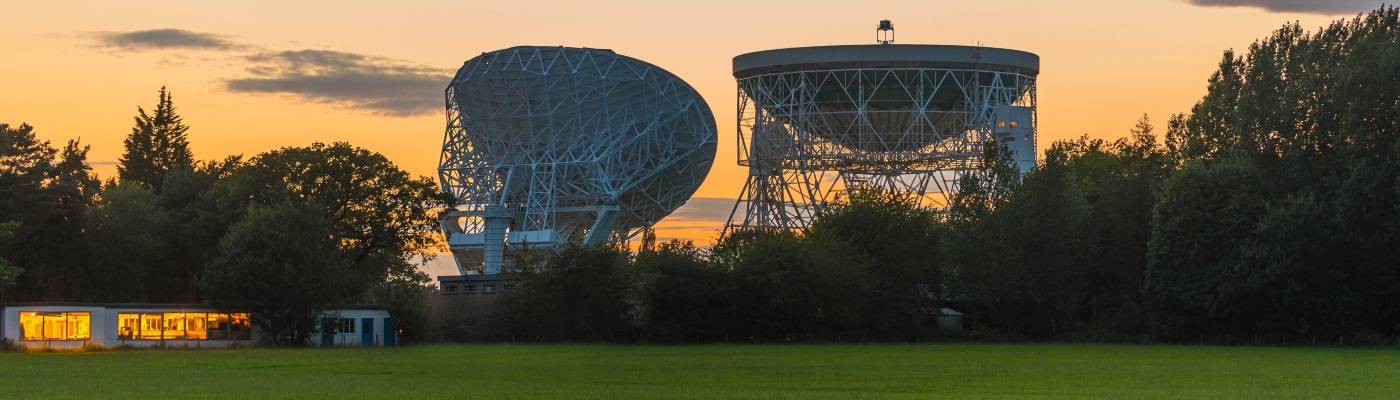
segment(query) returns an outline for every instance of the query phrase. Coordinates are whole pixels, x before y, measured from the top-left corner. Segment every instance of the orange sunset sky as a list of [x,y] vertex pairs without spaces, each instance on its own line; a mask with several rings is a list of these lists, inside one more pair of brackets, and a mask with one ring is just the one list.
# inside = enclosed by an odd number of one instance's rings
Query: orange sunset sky
[[659,236],[709,241],[726,218],[747,172],[736,164],[735,88],[730,59],[745,52],[790,47],[873,43],[875,25],[880,18],[894,21],[896,44],[981,44],[1032,52],[1042,57],[1038,91],[1041,151],[1052,141],[1086,135],[1107,140],[1122,137],[1145,112],[1160,127],[1169,115],[1187,111],[1205,92],[1205,83],[1226,48],[1241,49],[1295,19],[1308,29],[1379,7],[1381,0],[1209,0],[914,1],[460,1],[169,1],[88,2],[56,1],[4,1],[0,30],[0,122],[33,124],[41,137],[58,145],[75,137],[92,148],[88,158],[101,177],[111,177],[137,107],[154,108],[159,87],[167,85],[190,130],[189,139],[196,158],[207,160],[317,142],[346,141],[381,153],[414,174],[435,176],[445,122],[442,93],[456,67],[479,53],[519,45],[556,45],[610,49],[667,69],[693,85],[712,107],[720,129],[716,165],[692,202],[657,227]]

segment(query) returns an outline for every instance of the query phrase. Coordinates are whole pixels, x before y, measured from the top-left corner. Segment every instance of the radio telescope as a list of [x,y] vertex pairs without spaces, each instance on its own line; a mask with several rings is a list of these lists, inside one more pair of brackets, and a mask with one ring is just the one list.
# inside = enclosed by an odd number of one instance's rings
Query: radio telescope
[[654,65],[602,49],[521,46],[486,53],[465,62],[446,89],[447,125],[439,167],[440,182],[457,200],[441,221],[451,250],[462,274],[496,274],[507,263],[506,248],[547,247],[569,242],[592,244],[626,240],[681,207],[704,181],[716,154],[717,132],[713,114],[701,96],[680,78]]
[[975,165],[985,141],[996,140],[1007,145],[1022,172],[1035,166],[1036,82],[1040,57],[1024,51],[968,46],[891,44],[893,25],[884,20],[877,29],[877,44],[811,47],[758,51],[733,58],[733,72],[739,88],[739,163],[751,170],[726,228],[797,229],[808,226],[824,204],[839,194],[874,188],[905,192],[925,205],[938,206],[955,187],[961,173]]

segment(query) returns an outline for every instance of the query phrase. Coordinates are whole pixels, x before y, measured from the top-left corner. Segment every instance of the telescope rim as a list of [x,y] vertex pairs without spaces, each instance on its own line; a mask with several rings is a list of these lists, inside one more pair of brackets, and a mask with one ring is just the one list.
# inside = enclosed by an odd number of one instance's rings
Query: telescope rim
[[[767,50],[742,54],[733,58],[733,75],[740,79],[761,74],[840,69],[871,68],[919,68],[929,64],[980,66],[987,69],[1001,69],[997,67],[1016,69],[1029,76],[1037,76],[1039,71],[1040,57],[1033,53],[1018,50],[990,47],[950,45],[904,44],[888,44],[884,45],[847,45],[802,47]],[[981,56],[974,59],[974,54]]]

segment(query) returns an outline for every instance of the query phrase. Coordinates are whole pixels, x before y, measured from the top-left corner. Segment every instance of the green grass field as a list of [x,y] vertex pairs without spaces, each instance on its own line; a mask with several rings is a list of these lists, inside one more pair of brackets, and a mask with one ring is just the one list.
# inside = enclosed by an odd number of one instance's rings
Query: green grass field
[[210,398],[403,398],[407,399],[480,398],[661,398],[772,399],[795,398],[1147,398],[1158,399],[1211,398],[1308,399],[1395,398],[1400,396],[1400,351],[1387,349],[1270,348],[1107,345],[1025,345],[929,344],[925,345],[658,346],[560,345],[450,345],[376,349],[273,349],[140,351],[0,354],[0,399],[67,398],[195,399]]

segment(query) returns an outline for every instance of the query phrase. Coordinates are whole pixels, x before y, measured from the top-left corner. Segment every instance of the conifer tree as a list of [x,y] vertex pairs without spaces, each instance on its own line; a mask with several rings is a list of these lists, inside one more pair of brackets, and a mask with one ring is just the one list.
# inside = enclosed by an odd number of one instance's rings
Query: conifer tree
[[159,102],[153,114],[149,114],[139,106],[132,133],[124,142],[125,152],[119,160],[118,170],[120,179],[136,182],[159,193],[166,173],[173,170],[193,168],[193,155],[189,149],[186,133],[189,128],[176,113],[170,95],[163,86],[160,91]]

